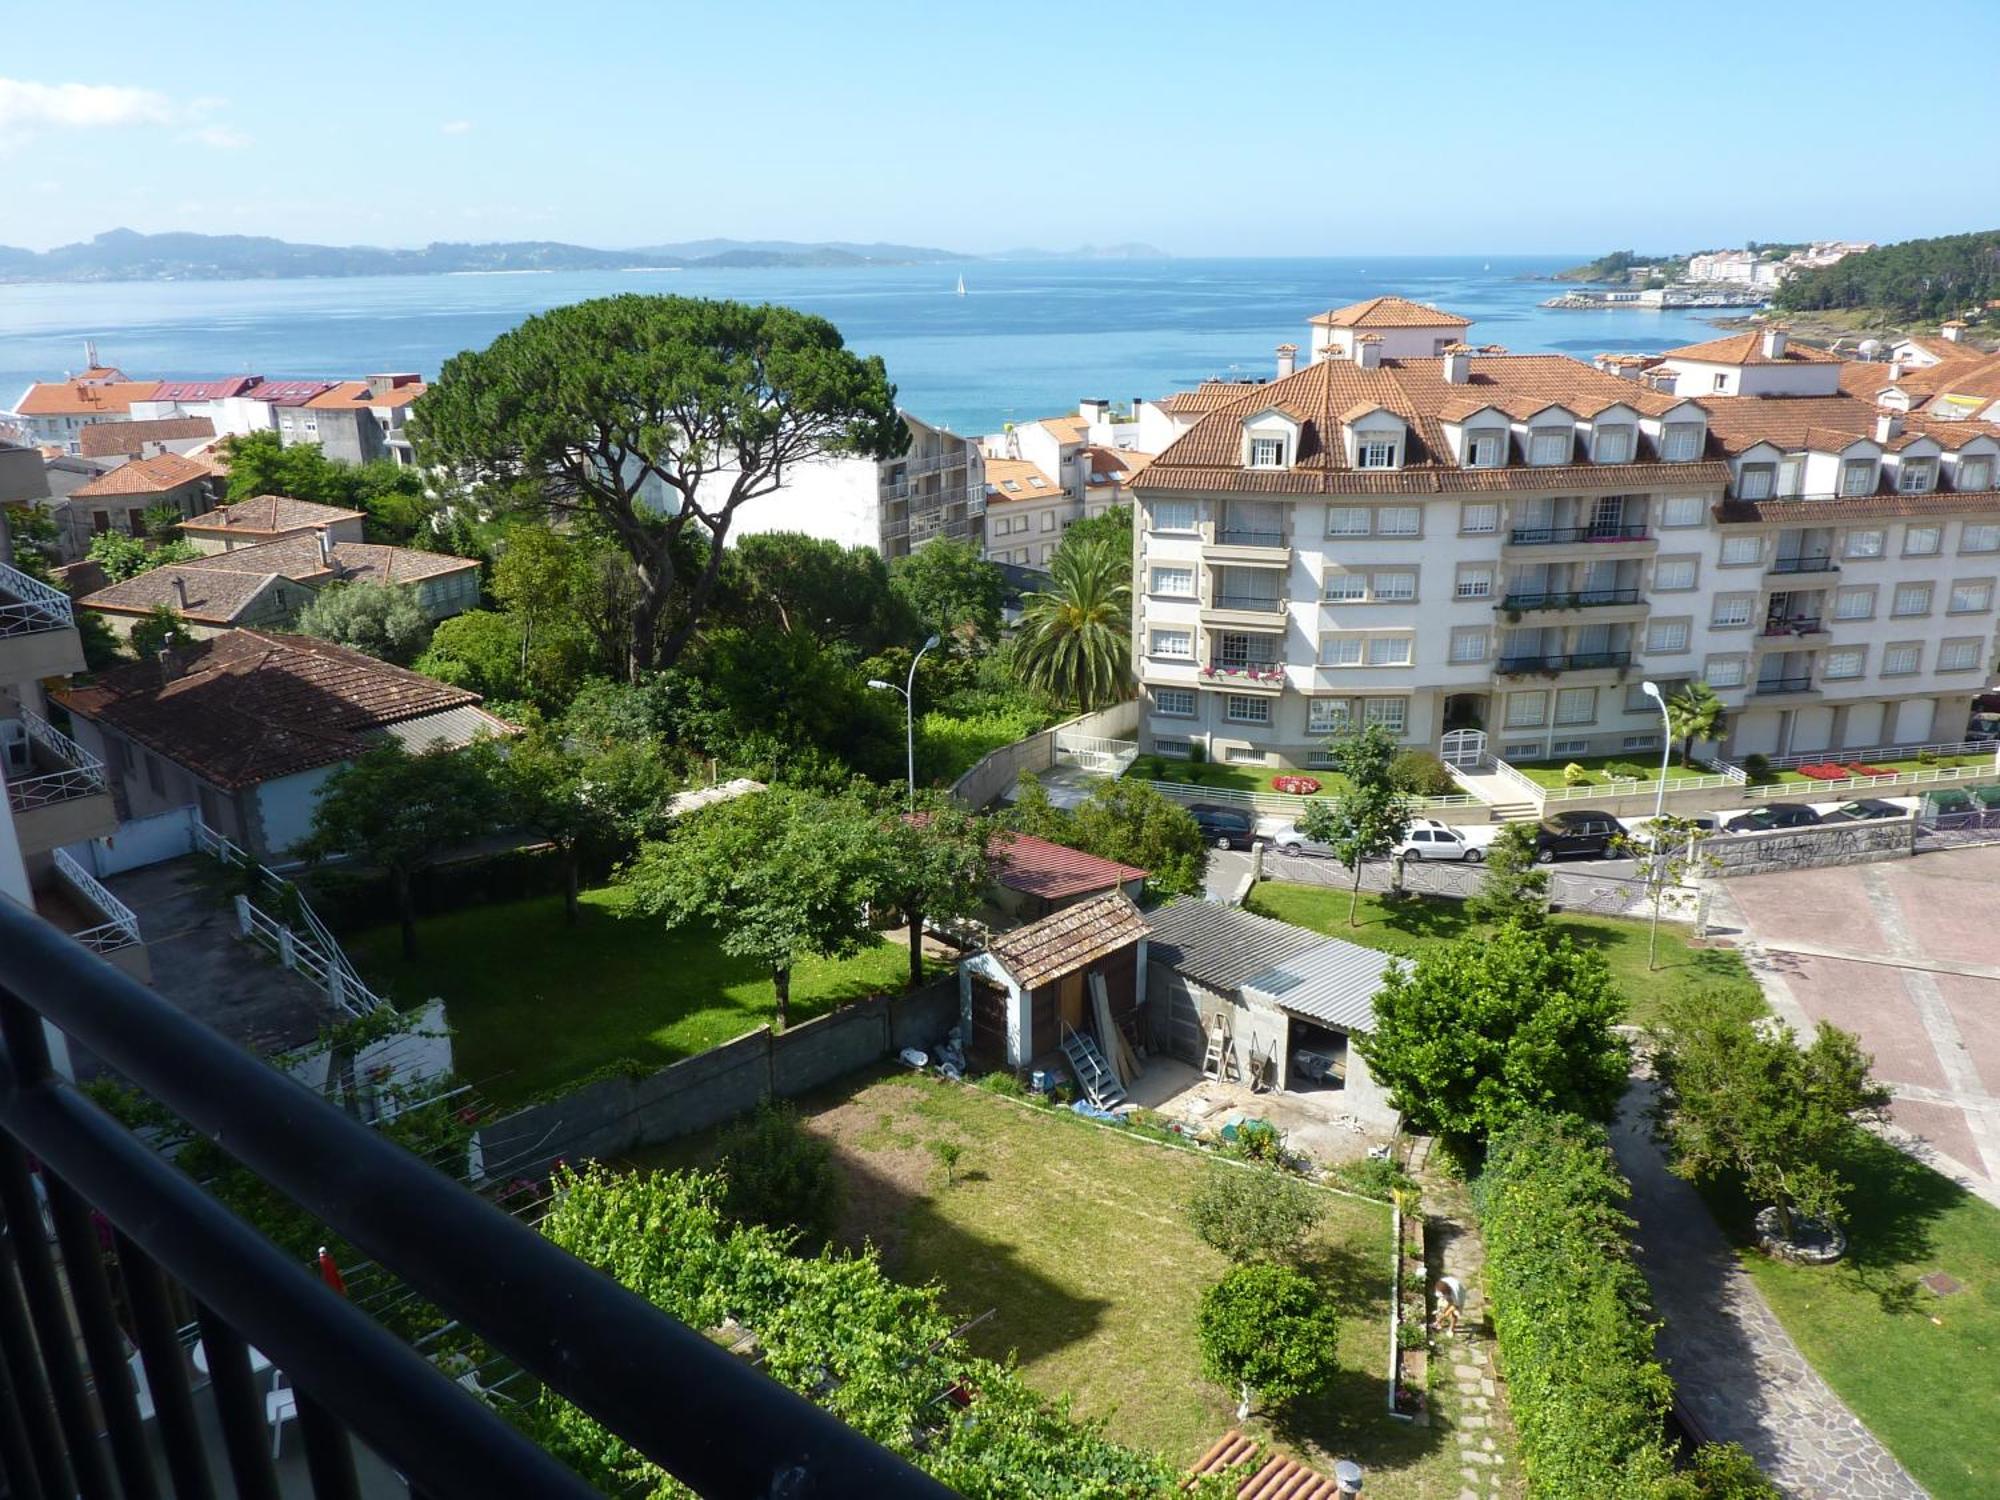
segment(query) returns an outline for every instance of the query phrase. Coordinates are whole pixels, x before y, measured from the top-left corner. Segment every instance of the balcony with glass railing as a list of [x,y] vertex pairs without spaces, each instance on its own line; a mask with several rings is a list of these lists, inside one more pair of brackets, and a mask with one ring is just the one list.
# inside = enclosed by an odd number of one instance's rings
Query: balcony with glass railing
[[1633,654],[1628,650],[1606,650],[1505,657],[1500,658],[1495,669],[1498,676],[1543,675],[1550,676],[1571,672],[1625,668],[1633,662]]

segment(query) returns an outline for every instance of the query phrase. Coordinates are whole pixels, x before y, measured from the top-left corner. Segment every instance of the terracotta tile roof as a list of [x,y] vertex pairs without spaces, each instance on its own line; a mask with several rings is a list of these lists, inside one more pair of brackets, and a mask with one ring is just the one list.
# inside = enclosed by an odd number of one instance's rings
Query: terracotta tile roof
[[1150,931],[1135,905],[1120,892],[1112,891],[1062,909],[1041,920],[993,939],[988,951],[1024,989],[1032,989],[1083,968],[1102,957],[1137,942]]
[[1890,362],[1853,360],[1844,363],[1839,373],[1840,386],[1846,394],[1872,401],[1883,391],[1893,385],[1916,398],[1927,396],[1941,389],[1951,367],[1940,365],[1920,367],[1906,367],[1892,378]]
[[72,498],[86,498],[161,494],[210,477],[211,470],[204,464],[174,453],[163,453],[150,458],[134,459],[71,491]]
[[1147,871],[1024,834],[1000,832],[988,844],[988,854],[994,865],[994,879],[1006,889],[1050,899],[1063,899],[1083,893],[1119,887],[1130,881],[1147,878]]
[[1088,423],[1079,415],[1065,415],[1041,420],[1038,424],[1063,443],[1080,443],[1087,437]]
[[290,380],[270,381],[261,381],[242,394],[247,398],[272,405],[287,406],[305,406],[315,397],[334,386],[336,382],[324,380]]
[[260,384],[263,377],[251,375],[202,380],[172,380],[159,382],[150,400],[186,402],[216,400],[240,395]]
[[1834,362],[1840,358],[1826,351],[1789,341],[1783,353],[1775,358],[1763,353],[1763,331],[1750,330],[1744,332],[1667,351],[1660,357],[1664,359],[1738,366]]
[[1988,351],[1963,343],[1937,336],[1921,335],[1909,335],[1895,342],[1914,346],[1942,364],[1968,364],[1980,362],[1990,358]]
[[1907,518],[2000,515],[2000,490],[1962,492],[1945,491],[1908,495],[1885,492],[1874,495],[1811,500],[1783,499],[1758,501],[1726,500],[1714,508],[1716,519],[1726,523],[1765,523],[1803,526]]
[[1204,382],[1194,390],[1177,392],[1158,404],[1163,411],[1178,415],[1201,415],[1233,403],[1245,395],[1262,388],[1267,382],[1236,382],[1213,380]]
[[87,371],[84,376],[72,381],[34,383],[14,408],[21,416],[111,416],[128,412],[132,402],[149,400],[158,382],[116,379],[100,380],[92,378],[102,375],[117,376],[117,371]]
[[[1702,405],[1708,410],[1711,448],[1734,456],[1764,441],[1788,452],[1805,451],[1838,452],[1860,439],[1873,440],[1879,412],[1874,402],[1844,391],[1839,395],[1775,397],[1739,396],[1703,396]],[[1904,419],[1902,434],[1883,445],[1892,451],[1907,447],[1919,437],[1929,436],[1951,451],[1980,436],[2000,437],[2000,428],[1983,421],[1945,420],[1914,413]]]
[[1259,1443],[1234,1429],[1217,1441],[1190,1471],[1196,1477],[1226,1474],[1240,1466],[1247,1470],[1236,1492],[1238,1500],[1338,1500],[1339,1491],[1335,1481],[1314,1471],[1299,1462],[1272,1451],[1260,1466],[1249,1468],[1261,1448]]
[[[145,614],[165,604],[188,619],[206,625],[231,625],[278,581],[280,573],[268,567],[259,571],[215,569],[195,564],[171,564],[149,570],[91,593],[79,601],[84,608],[123,614]],[[185,604],[174,588],[177,581],[185,591]]]
[[988,458],[985,463],[988,504],[1014,501],[1059,498],[1065,494],[1059,484],[1032,462],[1008,458]]
[[1315,315],[1308,319],[1310,324],[1330,327],[1397,328],[1470,327],[1473,320],[1395,295],[1383,295]]
[[378,386],[362,381],[347,381],[338,384],[303,403],[310,409],[369,409],[405,406],[419,398],[427,388],[421,381],[397,386]]
[[1151,463],[1153,455],[1126,450],[1093,445],[1085,448],[1079,453],[1079,462],[1085,469],[1087,486],[1100,483],[1096,476],[1103,475],[1105,484],[1127,483]]
[[82,457],[103,457],[140,454],[145,443],[212,438],[216,435],[212,421],[205,417],[176,417],[170,418],[94,423],[84,428],[78,435],[79,452]]
[[268,542],[205,558],[198,566],[247,573],[279,573],[297,581],[316,583],[336,578],[344,582],[391,583],[402,584],[479,567],[476,560],[391,545],[360,542],[332,542],[330,569],[322,556],[318,531],[303,531]]
[[[135,663],[101,674],[94,683],[63,688],[56,695],[73,713],[110,726],[221,788],[232,790],[352,759],[377,741],[387,726],[478,705],[479,697],[325,641],[253,630],[232,630],[184,650],[180,674],[164,682],[158,662]],[[502,722],[482,713],[481,720],[504,733]]]
[[[1587,418],[1622,404],[1644,415],[1661,415],[1689,402],[1647,389],[1561,355],[1470,357],[1464,383],[1447,382],[1439,359],[1385,360],[1374,370],[1345,359],[1324,360],[1268,385],[1255,386],[1198,420],[1140,475],[1134,487],[1151,490],[1226,489],[1276,494],[1324,493],[1387,494],[1618,486],[1635,490],[1663,484],[1698,486],[1723,482],[1716,472],[1699,463],[1662,466],[1646,461],[1597,467],[1586,462],[1555,468],[1459,469],[1452,457],[1444,426],[1488,405],[1522,421],[1554,406]],[[1351,471],[1338,430],[1339,414],[1359,414],[1380,407],[1403,417],[1410,430],[1402,470]],[[1241,462],[1241,422],[1266,408],[1283,411],[1301,425],[1298,453],[1290,470],[1245,470]]]
[[1923,373],[1934,376],[1938,392],[1949,394],[2000,398],[2000,357],[1989,357],[1973,363],[1933,367]]
[[268,494],[222,506],[183,522],[183,530],[211,534],[280,536],[299,531],[329,526],[339,521],[364,518],[363,512],[332,507],[290,497]]

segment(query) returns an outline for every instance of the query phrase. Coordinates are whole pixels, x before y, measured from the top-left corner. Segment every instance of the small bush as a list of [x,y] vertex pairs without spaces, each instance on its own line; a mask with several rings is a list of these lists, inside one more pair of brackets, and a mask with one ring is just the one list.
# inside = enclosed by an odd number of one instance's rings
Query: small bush
[[725,1181],[724,1210],[735,1220],[775,1228],[796,1228],[810,1240],[824,1243],[837,1227],[844,1189],[828,1143],[804,1131],[790,1105],[766,1101],[752,1114],[732,1124],[720,1137],[718,1167]]
[[1135,758],[1127,772],[1129,776],[1142,780],[1159,781],[1168,779],[1166,765],[1163,759],[1156,755],[1142,755]]
[[1388,766],[1387,775],[1391,785],[1397,790],[1413,796],[1428,797],[1451,795],[1459,789],[1449,769],[1437,755],[1425,749],[1407,749],[1397,753]]
[[1008,1071],[997,1070],[980,1075],[974,1081],[976,1086],[986,1091],[1009,1098],[1023,1099],[1030,1091],[1020,1078]]
[[1271,1405],[1280,1405],[1323,1388],[1338,1371],[1337,1323],[1312,1280],[1293,1268],[1274,1265],[1239,1265],[1203,1296],[1196,1321],[1204,1374],[1242,1393],[1246,1407],[1253,1391]]
[[1579,763],[1572,762],[1565,765],[1562,772],[1562,778],[1565,786],[1585,786],[1593,784],[1593,779],[1587,770]]
[[1267,1123],[1256,1121],[1246,1121],[1239,1125],[1235,1139],[1226,1145],[1225,1150],[1230,1154],[1244,1161],[1265,1165],[1280,1166],[1285,1162],[1280,1134],[1275,1128]]
[[1652,774],[1647,768],[1632,762],[1614,762],[1606,766],[1606,774],[1610,777],[1616,779],[1645,780]]
[[1334,1184],[1347,1190],[1386,1202],[1392,1201],[1397,1193],[1410,1193],[1419,1189],[1416,1181],[1398,1168],[1393,1161],[1383,1158],[1369,1158],[1339,1163],[1328,1174]]
[[1939,761],[1939,756],[1934,750],[1924,749],[1918,752],[1915,758],[1918,764],[1925,767],[1932,767],[1937,765]]
[[1235,1262],[1257,1261],[1289,1262],[1297,1259],[1307,1237],[1321,1217],[1322,1205],[1311,1189],[1290,1178],[1271,1171],[1252,1172],[1226,1167],[1210,1167],[1199,1181],[1185,1208],[1190,1225],[1203,1241]]
[[1207,762],[1206,746],[1199,741],[1192,741],[1190,745],[1189,763],[1199,765]]
[[928,1149],[944,1169],[947,1186],[955,1186],[958,1167],[963,1157],[963,1146],[959,1142],[939,1139],[929,1143]]
[[1770,774],[1770,763],[1768,757],[1762,754],[1753,753],[1745,757],[1742,764],[1747,776],[1753,781],[1764,781]]

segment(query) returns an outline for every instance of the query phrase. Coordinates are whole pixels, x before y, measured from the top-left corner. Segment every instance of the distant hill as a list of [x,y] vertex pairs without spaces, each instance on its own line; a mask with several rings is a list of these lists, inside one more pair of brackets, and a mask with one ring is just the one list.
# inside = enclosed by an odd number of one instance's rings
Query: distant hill
[[188,233],[144,234],[117,228],[85,241],[39,253],[0,245],[0,282],[154,280],[267,279],[518,271],[616,270],[643,267],[805,267],[910,264],[962,261],[975,257],[924,247],[878,244],[705,241],[622,250],[604,250],[553,241],[435,243],[416,249],[300,244],[269,237]]
[[1633,271],[1638,267],[1677,268],[1685,266],[1685,257],[1669,255],[1642,255],[1630,250],[1617,250],[1601,256],[1591,262],[1554,273],[1554,280],[1578,282],[1626,281],[1631,279]]
[[1781,284],[1774,297],[1778,307],[1793,310],[1863,309],[1906,318],[1935,319],[1962,316],[2000,297],[2000,230],[1905,241],[1846,256],[1832,265],[1798,273]]

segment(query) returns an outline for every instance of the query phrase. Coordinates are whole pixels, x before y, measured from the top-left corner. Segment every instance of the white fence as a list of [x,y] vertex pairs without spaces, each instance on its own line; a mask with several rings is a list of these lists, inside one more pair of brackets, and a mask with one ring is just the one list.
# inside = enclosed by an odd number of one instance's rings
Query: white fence
[[[1504,760],[1491,758],[1489,768],[1539,806],[1554,803],[1599,800],[1609,796],[1658,795],[1662,779],[1656,774],[1640,778],[1593,781],[1587,785],[1553,787],[1544,785]],[[1669,772],[1664,789],[1671,794],[1708,790],[1738,792],[1746,785],[1748,775],[1739,767],[1722,763],[1716,772],[1699,774]]]
[[1771,770],[1795,769],[1808,764],[1832,763],[1837,764],[1870,763],[1876,760],[1910,760],[1929,753],[1940,757],[1982,755],[1992,759],[2000,752],[2000,746],[1991,741],[1978,742],[1969,741],[1947,744],[1888,746],[1873,746],[1861,749],[1824,750],[1817,752],[1765,757],[1764,762]]
[[1089,772],[1113,776],[1122,775],[1139,753],[1136,741],[1101,737],[1068,732],[1058,729],[1054,738],[1054,755],[1056,764],[1071,766]]
[[72,934],[72,939],[93,953],[106,954],[141,943],[141,938],[137,916],[112,894],[66,850],[58,849],[54,853],[54,866],[60,876],[82,900],[107,918],[105,922]]
[[58,769],[9,781],[8,790],[13,810],[22,812],[108,791],[103,763],[40,716],[24,708],[19,717],[30,741],[59,763]]
[[0,597],[0,625],[0,637],[36,633],[71,627],[75,621],[69,596],[0,561]]
[[[1809,795],[1821,800],[1842,800],[1861,792],[1877,794],[1921,790],[1935,785],[2000,779],[2000,768],[1991,762],[1978,766],[1921,768],[1879,776],[1858,776],[1832,780],[1811,780],[1800,782],[1781,782],[1743,788],[1742,794],[1746,799],[1767,800],[1781,796]],[[1864,758],[1856,757],[1857,763],[1867,763]]]
[[114,834],[67,847],[74,858],[101,879],[189,854],[195,849],[196,810],[191,804],[145,818],[122,821]]
[[[1147,785],[1164,796],[1185,805],[1208,804],[1242,808],[1261,815],[1296,819],[1317,798],[1271,792],[1257,792],[1179,782],[1145,781]],[[1414,810],[1421,815],[1449,814],[1452,810],[1486,806],[1481,799],[1471,794],[1413,799]]]

